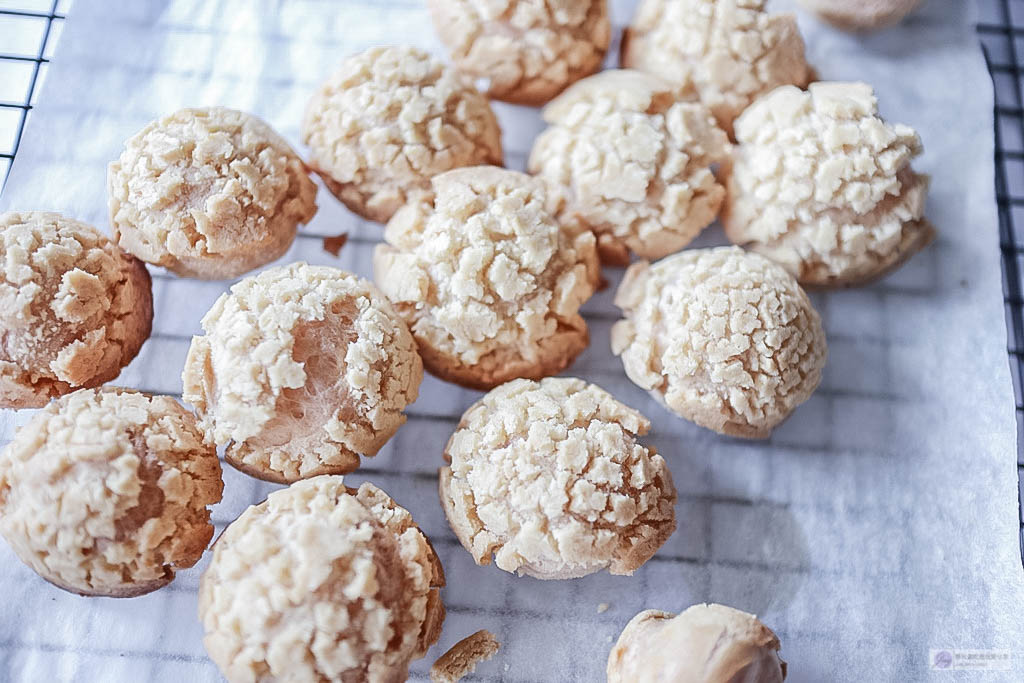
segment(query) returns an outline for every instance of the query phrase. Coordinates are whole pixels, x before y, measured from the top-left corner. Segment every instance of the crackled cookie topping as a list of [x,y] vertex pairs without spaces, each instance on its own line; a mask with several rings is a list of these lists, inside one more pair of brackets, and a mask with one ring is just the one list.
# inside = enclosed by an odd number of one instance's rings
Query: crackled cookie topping
[[682,83],[693,82],[704,104],[711,109],[720,126],[731,134],[734,119],[758,96],[782,85],[792,84],[803,87],[812,79],[812,72],[805,61],[803,40],[800,35],[795,16],[791,14],[771,15],[764,8],[765,0],[643,0],[623,39],[622,66],[650,72],[671,82]]
[[536,139],[529,161],[529,171],[539,176],[560,200],[559,217],[577,217],[596,233],[603,262],[627,265],[630,251],[644,258],[659,258],[682,248],[715,218],[726,192],[716,179],[711,167],[728,159],[729,144],[724,132],[719,129],[706,108],[683,90],[649,74],[627,70],[606,71],[578,82],[548,105],[543,114],[551,126]]

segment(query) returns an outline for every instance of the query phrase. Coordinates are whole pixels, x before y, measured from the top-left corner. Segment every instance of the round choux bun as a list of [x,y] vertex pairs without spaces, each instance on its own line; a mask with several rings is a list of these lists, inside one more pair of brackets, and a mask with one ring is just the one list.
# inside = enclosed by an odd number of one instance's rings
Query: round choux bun
[[753,615],[720,604],[697,604],[676,615],[655,610],[643,610],[627,624],[609,655],[607,666],[607,683],[733,683],[737,682],[782,683],[786,676],[787,665],[779,656],[780,642],[777,636]]

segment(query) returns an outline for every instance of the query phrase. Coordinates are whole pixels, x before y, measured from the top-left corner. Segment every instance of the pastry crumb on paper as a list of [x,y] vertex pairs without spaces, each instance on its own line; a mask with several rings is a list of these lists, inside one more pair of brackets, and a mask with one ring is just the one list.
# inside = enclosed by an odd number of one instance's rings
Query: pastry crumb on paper
[[[487,630],[480,630],[458,642],[435,662],[430,671],[430,678],[433,683],[455,683],[465,676],[474,672],[477,664],[490,659],[500,650],[500,644],[495,635]],[[506,672],[510,666],[506,664],[505,668]]]
[[341,250],[347,242],[349,236],[347,232],[337,235],[323,238],[323,249],[328,253],[336,257],[338,256]]

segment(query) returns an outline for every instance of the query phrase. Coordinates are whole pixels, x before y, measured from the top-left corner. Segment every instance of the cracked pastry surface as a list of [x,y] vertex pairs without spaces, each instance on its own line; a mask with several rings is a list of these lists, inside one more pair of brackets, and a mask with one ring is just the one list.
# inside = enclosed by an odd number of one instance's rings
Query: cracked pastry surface
[[711,167],[728,159],[729,145],[725,133],[717,127],[708,110],[681,87],[671,85],[655,76],[633,70],[609,70],[577,82],[548,105],[543,112],[549,127],[536,139],[529,160],[528,169],[547,183],[550,192],[559,197],[559,215],[577,217],[596,233],[601,261],[618,265],[628,265],[630,251],[646,259],[659,258],[682,248],[715,219],[725,195],[725,188],[717,181]]
[[722,220],[728,239],[765,255],[786,267],[802,284],[810,286],[850,286],[872,281],[894,269],[934,239],[934,229],[924,216],[929,177],[913,171],[909,162],[923,151],[916,131],[904,125],[886,123],[877,115],[877,103],[871,88],[863,83],[816,83],[804,91],[791,87],[780,88],[755,103],[736,121],[737,145]]
[[169,396],[153,396],[117,388],[83,389],[55,400],[34,417],[0,453],[0,531],[20,559],[51,584],[82,595],[129,597],[149,592],[170,583],[177,569],[191,567],[199,558],[214,534],[207,507],[220,501],[222,492],[221,470],[214,446],[206,442],[192,415]]
[[423,369],[410,331],[384,296],[370,282],[341,270],[299,263],[269,269],[239,282],[220,297],[201,322],[206,335],[193,337],[183,373],[184,399],[194,406],[209,437],[219,445],[226,445],[226,460],[237,468],[254,476],[283,483],[320,474],[342,474],[357,468],[360,455],[373,456],[406,420],[402,410],[417,397]]
[[622,66],[650,72],[671,82],[694,83],[704,104],[709,107],[722,128],[731,135],[735,118],[758,96],[782,85],[790,84],[803,87],[814,77],[804,58],[804,45],[794,14],[771,15],[764,10],[765,0],[643,0],[623,37]]
[[307,108],[303,125],[303,142],[310,147],[310,163],[333,194],[351,210],[371,220],[385,222],[416,192],[429,189],[432,176],[459,167],[502,163],[501,132],[487,97],[475,89],[471,80],[417,47],[376,47],[347,58],[336,73],[329,77],[312,97]]
[[760,683],[782,683],[787,674],[787,665],[779,656],[780,642],[775,633],[751,614],[719,604],[697,604],[676,615],[656,610],[646,610],[639,613],[627,624],[609,655],[607,666],[607,683],[627,683],[637,681],[658,681],[664,683],[707,683],[723,681],[756,681]]
[[573,82],[598,70],[610,41],[611,29],[606,0],[427,0],[436,31],[449,50],[456,67],[475,78],[489,79],[488,94],[493,98],[526,105],[539,105],[549,100]]
[[225,530],[213,547],[213,558],[199,585],[199,610],[207,652],[228,681],[347,681],[394,682],[406,680],[410,661],[420,658],[439,637],[444,616],[439,590],[444,584],[444,572],[433,549],[408,512],[381,490],[366,482],[357,489],[345,487],[340,476],[322,475],[271,493],[264,502],[250,507]]
[[561,371],[585,348],[589,334],[578,307],[594,292],[599,275],[593,234],[576,223],[560,225],[551,214],[550,199],[541,182],[522,173],[491,167],[475,167],[454,170],[433,178],[432,193],[422,195],[398,211],[385,229],[385,241],[374,252],[375,279],[409,324],[427,369],[440,378],[474,388],[488,389],[516,377],[538,378]]
[[143,263],[123,252],[104,235],[90,225],[50,212],[7,212],[0,216],[0,407],[23,408],[42,407],[51,399],[82,387],[94,387],[114,379],[136,355],[151,332],[152,310],[151,279]]
[[316,211],[316,188],[303,163],[284,139],[257,117],[225,107],[184,109],[152,122],[127,141],[119,159],[110,164],[108,175],[109,206],[115,241],[134,256],[183,276],[205,279],[229,279],[281,257],[292,243],[298,224],[309,223]]
[[542,579],[577,578],[606,568],[612,574],[631,574],[648,560],[674,531],[676,493],[665,460],[635,439],[649,430],[648,420],[595,385],[573,378],[549,378],[539,381],[515,380],[493,390],[468,409],[444,450],[448,465],[439,471],[440,498],[453,531],[478,565],[493,562],[501,569]]
[[612,327],[611,336],[612,353],[621,357],[627,376],[676,414],[719,433],[748,438],[764,438],[818,387],[828,350],[819,315],[793,277],[777,264],[736,247],[687,250],[652,264],[641,262],[628,268],[614,300],[625,316]]
[[897,23],[901,20],[920,4],[920,0],[863,0],[853,3],[846,0],[799,0],[802,5],[823,19],[840,28],[851,30],[868,30],[880,28]]

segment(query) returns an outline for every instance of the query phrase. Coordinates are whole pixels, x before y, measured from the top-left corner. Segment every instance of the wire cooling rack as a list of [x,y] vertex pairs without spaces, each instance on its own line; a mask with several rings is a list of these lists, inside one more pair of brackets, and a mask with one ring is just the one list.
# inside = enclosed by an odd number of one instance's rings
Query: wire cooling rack
[[[1024,81],[1024,0],[978,0],[980,13],[977,30],[986,55],[995,86],[996,193],[999,213],[1005,307],[1008,330],[1008,351],[1013,372],[1018,430],[1018,471],[1020,479],[1020,496],[1024,498],[1024,447],[1020,446],[1024,432],[1024,261]],[[23,130],[32,110],[71,0],[0,0],[0,183],[5,182],[20,144]],[[1024,511],[1020,511],[1021,551],[1024,562]]]
[[1024,507],[1019,506],[1024,496],[1024,371],[1024,98],[1022,94],[1024,74],[1024,0],[980,0],[978,32],[995,85],[995,173],[1003,272],[1003,286],[1008,335],[1008,348],[1015,391],[1018,434],[1019,507],[1022,561],[1024,561]]
[[0,188],[4,184],[18,150],[26,121],[33,106],[53,50],[59,38],[59,30],[66,15],[68,0],[45,0],[34,2],[23,0],[12,2],[0,1]]

